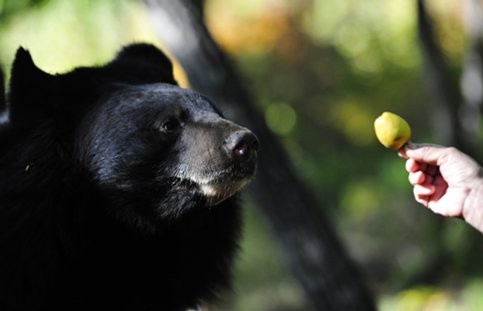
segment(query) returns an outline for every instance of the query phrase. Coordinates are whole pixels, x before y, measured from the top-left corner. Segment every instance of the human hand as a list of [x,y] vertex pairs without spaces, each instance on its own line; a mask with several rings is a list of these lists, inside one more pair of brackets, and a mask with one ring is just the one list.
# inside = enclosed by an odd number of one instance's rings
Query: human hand
[[406,165],[406,169],[409,173],[409,182],[414,186],[413,190],[416,201],[426,206],[436,213],[446,216],[457,217],[461,217],[468,221],[469,216],[474,214],[473,208],[477,208],[481,211],[482,207],[473,205],[481,205],[480,198],[483,196],[477,192],[483,190],[482,186],[481,167],[471,158],[455,148],[451,147],[444,147],[432,145],[421,145],[411,144],[400,151],[402,156],[407,158]]

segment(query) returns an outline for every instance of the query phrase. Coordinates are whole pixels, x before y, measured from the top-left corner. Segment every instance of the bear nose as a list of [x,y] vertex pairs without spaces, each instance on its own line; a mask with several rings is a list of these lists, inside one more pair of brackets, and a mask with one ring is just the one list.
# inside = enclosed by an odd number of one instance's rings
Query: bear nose
[[232,133],[225,141],[225,149],[229,157],[236,161],[240,163],[246,162],[255,159],[259,147],[259,143],[257,137],[251,132],[247,130],[240,130]]

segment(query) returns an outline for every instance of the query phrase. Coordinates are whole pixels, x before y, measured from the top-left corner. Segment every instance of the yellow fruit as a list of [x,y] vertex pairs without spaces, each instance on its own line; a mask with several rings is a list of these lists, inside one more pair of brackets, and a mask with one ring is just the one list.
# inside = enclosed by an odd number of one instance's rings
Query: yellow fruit
[[398,150],[406,144],[409,140],[411,136],[411,129],[408,123],[404,119],[397,115],[393,113],[389,112],[384,112],[375,120],[374,125],[375,132],[378,139],[384,146],[391,149]]

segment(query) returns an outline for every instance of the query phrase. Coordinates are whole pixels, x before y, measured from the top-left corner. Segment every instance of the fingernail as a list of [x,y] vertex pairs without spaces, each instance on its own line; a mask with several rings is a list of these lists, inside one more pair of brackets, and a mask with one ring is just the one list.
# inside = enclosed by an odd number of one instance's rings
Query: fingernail
[[412,150],[417,148],[417,144],[414,143],[410,141],[409,141],[405,144],[404,148],[406,148],[408,150]]

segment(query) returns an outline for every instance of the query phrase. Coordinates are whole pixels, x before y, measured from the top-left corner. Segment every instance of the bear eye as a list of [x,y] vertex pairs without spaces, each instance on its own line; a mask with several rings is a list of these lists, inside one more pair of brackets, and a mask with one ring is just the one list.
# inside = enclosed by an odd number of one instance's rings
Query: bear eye
[[162,123],[161,128],[162,131],[167,133],[174,132],[181,128],[181,123],[178,119],[174,117],[171,117],[167,119]]

